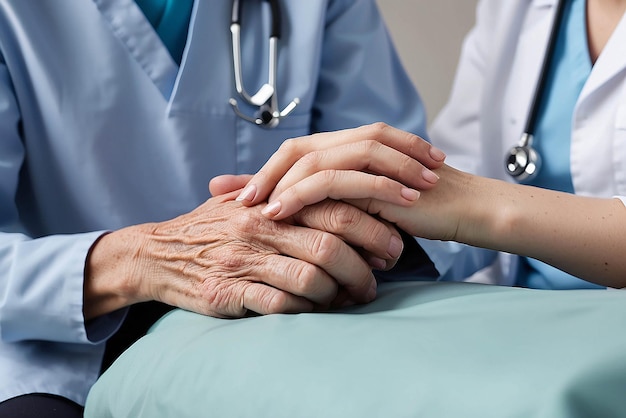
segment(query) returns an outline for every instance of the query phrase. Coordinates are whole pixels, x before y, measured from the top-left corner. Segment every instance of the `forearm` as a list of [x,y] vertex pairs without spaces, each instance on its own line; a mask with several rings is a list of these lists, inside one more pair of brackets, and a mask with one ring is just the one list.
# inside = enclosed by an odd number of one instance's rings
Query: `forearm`
[[511,184],[495,180],[474,177],[471,183],[476,183],[469,197],[478,210],[469,211],[473,216],[461,224],[458,240],[474,245],[522,255],[538,259],[583,279],[610,287],[626,287],[626,259],[623,254],[626,247],[626,209],[620,200],[592,198],[527,186]]

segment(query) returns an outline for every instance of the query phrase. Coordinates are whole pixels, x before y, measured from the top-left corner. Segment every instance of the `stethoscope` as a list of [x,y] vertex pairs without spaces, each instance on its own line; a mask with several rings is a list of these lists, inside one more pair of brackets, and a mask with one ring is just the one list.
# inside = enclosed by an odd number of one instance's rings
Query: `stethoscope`
[[533,179],[537,174],[541,166],[541,156],[533,146],[534,134],[539,109],[545,88],[546,80],[548,76],[551,58],[553,54],[565,6],[566,0],[559,0],[545,55],[543,61],[540,74],[531,104],[523,134],[521,136],[519,144],[509,150],[505,157],[505,171],[512,177],[519,182],[527,182]]
[[248,94],[243,85],[241,50],[241,0],[233,0],[231,23],[230,29],[232,37],[233,68],[235,81],[235,87],[238,94],[245,102],[259,108],[253,117],[245,114],[239,109],[236,98],[230,98],[229,102],[237,115],[243,119],[265,128],[274,128],[286,117],[292,112],[299,103],[299,98],[295,98],[281,111],[278,105],[276,82],[277,76],[277,60],[278,44],[281,34],[281,14],[278,0],[263,0],[269,2],[271,11],[271,27],[269,40],[268,77],[268,82],[264,84],[252,95]]

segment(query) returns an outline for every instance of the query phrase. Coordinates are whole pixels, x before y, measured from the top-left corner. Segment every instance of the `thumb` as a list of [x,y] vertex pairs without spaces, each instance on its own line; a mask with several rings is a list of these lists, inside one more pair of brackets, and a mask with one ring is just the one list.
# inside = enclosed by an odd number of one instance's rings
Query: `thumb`
[[240,175],[225,175],[217,176],[210,180],[209,185],[209,190],[212,195],[216,196],[231,192],[235,190],[238,190],[244,187],[252,177],[252,175],[244,174]]

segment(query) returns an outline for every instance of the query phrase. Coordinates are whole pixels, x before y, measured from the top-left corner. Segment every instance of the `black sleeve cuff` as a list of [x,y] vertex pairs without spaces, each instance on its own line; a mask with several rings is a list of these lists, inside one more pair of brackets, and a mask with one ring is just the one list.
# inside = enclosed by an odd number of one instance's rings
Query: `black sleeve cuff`
[[410,280],[436,280],[440,275],[432,261],[414,237],[402,230],[398,229],[404,243],[404,250],[395,267],[388,271],[375,271],[375,276],[381,281]]

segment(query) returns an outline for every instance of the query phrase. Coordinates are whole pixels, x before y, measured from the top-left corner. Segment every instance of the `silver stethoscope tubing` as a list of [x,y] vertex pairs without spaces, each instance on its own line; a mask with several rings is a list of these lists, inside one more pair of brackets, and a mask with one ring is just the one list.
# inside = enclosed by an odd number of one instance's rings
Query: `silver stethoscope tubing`
[[533,147],[534,134],[539,110],[547,79],[551,60],[553,55],[565,7],[567,0],[559,0],[545,55],[543,61],[538,81],[531,104],[524,130],[518,145],[510,149],[505,158],[505,171],[516,180],[520,182],[530,181],[536,176],[541,166],[541,156]]
[[241,20],[242,0],[233,0],[232,7],[231,25],[230,27],[232,43],[233,67],[236,91],[242,100],[259,108],[254,116],[244,114],[240,109],[235,98],[230,98],[229,102],[237,115],[243,119],[262,127],[271,128],[277,127],[280,121],[291,113],[299,103],[299,98],[295,98],[284,108],[280,110],[278,103],[276,83],[277,77],[278,45],[281,35],[281,14],[279,0],[262,0],[269,2],[271,11],[271,24],[269,42],[268,73],[268,81],[259,88],[254,94],[250,95],[243,86],[241,47]]

